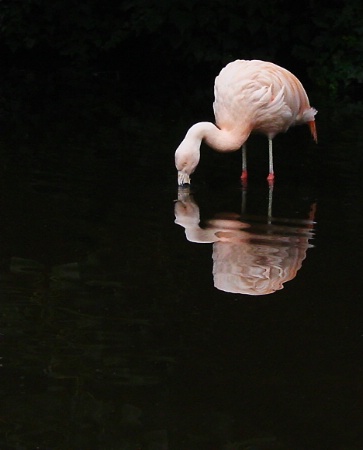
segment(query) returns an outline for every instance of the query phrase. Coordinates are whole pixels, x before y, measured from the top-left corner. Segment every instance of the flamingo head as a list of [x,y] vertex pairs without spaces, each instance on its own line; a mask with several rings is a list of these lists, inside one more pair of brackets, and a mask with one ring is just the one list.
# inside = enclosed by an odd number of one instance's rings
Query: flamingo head
[[175,165],[178,171],[178,185],[190,184],[190,176],[195,170],[199,162],[200,158],[200,140],[192,139],[188,135],[181,143],[175,153]]

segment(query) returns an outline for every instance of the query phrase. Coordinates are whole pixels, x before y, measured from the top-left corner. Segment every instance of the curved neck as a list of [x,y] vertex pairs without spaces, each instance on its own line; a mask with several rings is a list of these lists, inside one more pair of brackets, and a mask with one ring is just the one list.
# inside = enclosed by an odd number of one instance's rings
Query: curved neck
[[205,141],[207,145],[220,152],[238,150],[244,143],[250,135],[251,130],[243,127],[238,127],[228,130],[224,129],[220,129],[212,123],[208,122],[199,122],[191,127],[188,131],[186,137],[189,137]]

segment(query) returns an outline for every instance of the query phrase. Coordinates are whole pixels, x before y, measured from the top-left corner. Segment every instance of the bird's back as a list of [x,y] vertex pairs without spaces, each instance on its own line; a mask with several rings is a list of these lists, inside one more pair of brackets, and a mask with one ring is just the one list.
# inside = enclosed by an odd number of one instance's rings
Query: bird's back
[[278,133],[287,130],[291,125],[313,121],[316,111],[311,107],[306,93],[301,83],[291,72],[273,63],[256,60],[236,60],[225,67],[215,79],[215,101],[213,105],[217,127],[224,129],[232,129],[249,124],[251,131],[259,131],[273,138]]

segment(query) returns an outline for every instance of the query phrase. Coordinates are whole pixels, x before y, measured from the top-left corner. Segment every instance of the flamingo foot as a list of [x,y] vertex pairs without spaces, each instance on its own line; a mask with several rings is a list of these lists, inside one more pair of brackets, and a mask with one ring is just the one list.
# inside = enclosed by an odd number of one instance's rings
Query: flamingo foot
[[248,177],[247,170],[243,170],[240,178],[242,179],[240,180],[246,181]]
[[242,187],[243,189],[247,189],[247,178],[248,180],[247,170],[243,170],[240,178],[242,183]]
[[269,188],[273,188],[274,184],[274,181],[275,177],[273,172],[270,172],[267,178],[268,183],[269,187]]

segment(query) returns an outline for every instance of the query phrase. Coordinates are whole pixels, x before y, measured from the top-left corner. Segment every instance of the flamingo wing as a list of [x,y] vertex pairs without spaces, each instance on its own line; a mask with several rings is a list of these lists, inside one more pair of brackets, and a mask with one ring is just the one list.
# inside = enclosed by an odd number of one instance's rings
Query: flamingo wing
[[272,63],[256,60],[237,60],[227,65],[220,73],[215,82],[215,100],[213,104],[217,127],[224,129],[232,129],[248,123],[251,129],[265,134],[272,138],[278,133],[286,130],[293,124],[313,121],[316,111],[310,107],[307,95],[300,81],[290,72]]

